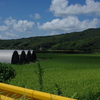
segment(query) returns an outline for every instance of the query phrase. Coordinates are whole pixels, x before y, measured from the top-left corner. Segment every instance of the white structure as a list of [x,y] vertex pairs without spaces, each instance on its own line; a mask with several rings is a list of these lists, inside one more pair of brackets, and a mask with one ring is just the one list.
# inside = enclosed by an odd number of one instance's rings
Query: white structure
[[[15,50],[0,50],[0,62],[3,63],[11,63],[11,61],[13,53]],[[16,50],[18,52],[19,56],[23,50]],[[27,55],[28,50],[24,50]],[[30,51],[32,52],[31,49]]]

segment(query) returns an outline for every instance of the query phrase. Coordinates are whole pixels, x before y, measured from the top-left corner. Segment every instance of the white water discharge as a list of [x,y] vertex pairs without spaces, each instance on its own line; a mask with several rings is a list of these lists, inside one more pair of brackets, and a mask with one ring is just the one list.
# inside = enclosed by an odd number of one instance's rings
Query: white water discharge
[[[5,50],[0,50],[0,62],[3,63],[11,63],[11,61],[13,53],[15,50]],[[16,50],[17,51],[18,51],[19,56],[23,50]],[[27,55],[28,50],[24,50]],[[32,52],[32,51],[31,50],[31,52]]]

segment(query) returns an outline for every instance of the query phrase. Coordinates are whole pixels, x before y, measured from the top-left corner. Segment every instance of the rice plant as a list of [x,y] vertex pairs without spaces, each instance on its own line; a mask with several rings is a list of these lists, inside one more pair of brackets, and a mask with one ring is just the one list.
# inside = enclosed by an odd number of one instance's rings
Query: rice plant
[[[75,98],[79,100],[84,100],[88,98],[88,99],[92,97],[93,98],[95,98],[95,100],[99,100],[100,99],[99,95],[100,97],[100,55],[92,54],[62,54],[42,53],[38,53],[37,56],[38,61],[39,59],[39,63],[40,65],[38,65],[38,62],[26,64],[24,65],[13,65],[13,66],[17,73],[17,75],[15,79],[11,80],[10,84],[16,85],[19,86],[27,86],[25,87],[31,89],[36,90],[40,90],[39,85],[39,76],[33,71],[36,71],[37,70],[39,66],[43,69],[43,73],[41,75],[43,74],[42,79],[43,88],[42,91],[49,93],[53,93],[55,90],[56,94],[57,92],[55,84],[56,83],[58,84],[58,88],[60,88],[62,94],[61,95],[66,97],[70,97],[70,98],[74,95]],[[76,95],[75,96],[74,94],[76,93]]]

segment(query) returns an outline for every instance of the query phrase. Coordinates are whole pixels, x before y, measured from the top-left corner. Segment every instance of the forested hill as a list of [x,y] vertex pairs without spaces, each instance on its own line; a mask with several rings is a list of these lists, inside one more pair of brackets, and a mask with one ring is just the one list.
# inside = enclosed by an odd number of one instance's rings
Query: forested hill
[[97,29],[91,29],[85,30],[81,32],[76,32],[63,34],[59,35],[49,36],[41,36],[26,38],[18,39],[4,40],[0,40],[0,49],[29,49],[44,50],[76,50],[87,51],[91,51],[100,50],[100,28],[95,28]]

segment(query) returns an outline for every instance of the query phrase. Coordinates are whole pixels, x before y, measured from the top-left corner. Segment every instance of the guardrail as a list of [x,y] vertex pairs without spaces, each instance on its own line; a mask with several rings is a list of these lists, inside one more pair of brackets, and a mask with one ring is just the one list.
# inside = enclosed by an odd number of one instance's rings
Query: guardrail
[[75,100],[77,99],[73,99],[65,97],[60,96],[47,93],[33,90],[20,87],[7,84],[1,83],[0,84],[0,100],[19,100],[17,99],[24,100]]

